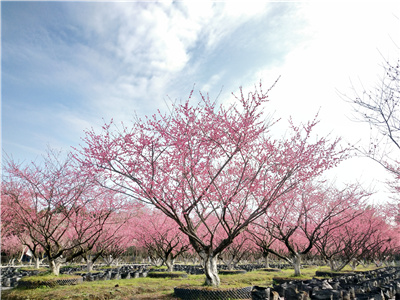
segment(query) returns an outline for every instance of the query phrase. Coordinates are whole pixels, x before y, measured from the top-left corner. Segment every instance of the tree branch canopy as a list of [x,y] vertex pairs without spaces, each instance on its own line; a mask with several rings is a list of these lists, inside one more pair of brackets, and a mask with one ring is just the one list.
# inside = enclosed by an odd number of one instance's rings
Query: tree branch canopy
[[254,91],[245,95],[242,89],[231,104],[218,106],[207,97],[200,93],[200,102],[193,104],[193,90],[186,102],[173,105],[170,114],[159,113],[143,120],[136,120],[132,125],[119,128],[112,122],[104,125],[100,134],[92,130],[87,131],[78,159],[92,172],[100,172],[107,180],[107,186],[125,193],[157,208],[174,221],[189,238],[194,249],[216,256],[229,246],[236,237],[252,222],[267,211],[279,197],[296,187],[297,183],[306,181],[337,165],[341,161],[347,157],[346,151],[338,149],[339,139],[318,138],[312,142],[311,132],[319,121],[313,120],[306,124],[295,126],[291,120],[288,125],[290,133],[286,138],[274,139],[269,132],[274,122],[265,120],[264,113],[269,101],[267,92],[263,92],[261,83]]

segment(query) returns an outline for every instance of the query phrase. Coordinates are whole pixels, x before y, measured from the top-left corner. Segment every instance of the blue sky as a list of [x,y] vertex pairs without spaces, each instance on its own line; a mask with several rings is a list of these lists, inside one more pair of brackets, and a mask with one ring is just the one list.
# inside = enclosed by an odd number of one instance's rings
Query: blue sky
[[[261,80],[266,87],[272,84],[278,76],[282,76],[277,86],[271,93],[271,104],[266,108],[272,114],[283,119],[279,126],[283,129],[290,114],[297,122],[310,120],[319,110],[321,122],[317,134],[339,136],[351,143],[367,141],[369,135],[368,126],[351,121],[352,109],[337,93],[351,94],[351,82],[373,86],[381,72],[379,66],[384,58],[395,59],[399,58],[400,16],[399,5],[394,2],[266,2],[258,1],[206,2],[103,2],[99,3],[79,2],[5,2],[1,1],[2,71],[2,151],[21,161],[34,160],[42,154],[48,146],[68,150],[79,145],[85,129],[92,127],[97,128],[112,118],[117,122],[132,120],[134,115],[145,116],[167,108],[165,103],[186,98],[193,86],[215,98],[221,93],[218,99],[222,102],[231,100],[230,92],[237,92],[240,85],[249,90]],[[359,180],[368,185],[384,180],[385,172],[377,171],[379,167],[358,158],[345,163],[339,176],[343,180]]]

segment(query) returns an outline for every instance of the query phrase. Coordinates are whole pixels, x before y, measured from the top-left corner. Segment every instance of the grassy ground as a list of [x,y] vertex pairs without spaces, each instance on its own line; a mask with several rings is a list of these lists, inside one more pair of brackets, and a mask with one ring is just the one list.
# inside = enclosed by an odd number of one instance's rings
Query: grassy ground
[[[82,300],[87,299],[93,300],[114,299],[126,300],[139,299],[176,299],[173,295],[173,288],[179,286],[202,287],[205,279],[204,275],[189,275],[188,279],[180,278],[143,278],[115,280],[88,282],[73,286],[60,286],[52,288],[46,287],[42,287],[35,289],[28,289],[16,288],[9,290],[2,291],[1,298],[4,300],[10,299],[15,300],[34,300],[38,299],[42,300],[55,299],[78,299]],[[232,275],[220,275],[221,280],[221,284],[220,288],[233,288],[251,286],[255,285],[262,286],[271,286],[274,277],[290,277],[295,279],[292,268],[278,272],[255,271],[244,274]],[[320,267],[318,268],[308,268],[302,269],[302,275],[300,279],[306,280],[314,277],[316,271],[329,271],[329,268]],[[361,269],[358,270],[366,270],[365,268]]]
[[42,267],[38,269],[36,269],[33,267],[20,267],[22,268],[18,268],[18,270],[23,271],[33,271],[33,270],[41,272],[45,272],[49,270],[50,269]]

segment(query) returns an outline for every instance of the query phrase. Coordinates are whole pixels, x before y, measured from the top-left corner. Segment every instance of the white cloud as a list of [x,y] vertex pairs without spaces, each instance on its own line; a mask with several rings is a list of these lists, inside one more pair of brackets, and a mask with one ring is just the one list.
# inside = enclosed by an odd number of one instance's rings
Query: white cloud
[[[248,6],[240,2],[218,3],[211,1],[195,2],[178,2],[171,5],[163,3],[127,3],[105,4],[92,11],[85,19],[87,35],[91,37],[103,50],[102,55],[106,55],[105,66],[99,69],[102,73],[107,72],[106,68],[110,68],[110,75],[107,82],[93,80],[90,87],[97,96],[92,105],[104,116],[114,115],[122,119],[131,118],[134,111],[145,112],[149,102],[153,104],[151,108],[159,106],[163,108],[163,100],[167,94],[182,97],[187,95],[175,90],[174,83],[180,88],[179,82],[183,70],[189,76],[196,73],[201,60],[191,60],[196,53],[198,44],[206,44],[205,55],[211,52],[222,39],[232,33],[237,28],[254,17],[262,15],[266,10],[265,2],[261,7],[255,2]],[[224,82],[218,82],[218,77],[213,77],[206,83],[202,83],[207,89],[217,84],[222,86]],[[78,16],[81,23],[83,16]],[[115,59],[113,64],[110,54]]]
[[195,23],[201,19],[199,13],[192,15],[193,11],[188,9],[189,14],[185,15],[183,11],[176,5],[170,7],[156,3],[150,3],[146,5],[139,3],[119,3],[112,6],[113,14],[109,17],[109,10],[105,9],[96,11],[102,16],[94,18],[106,23],[111,22],[116,32],[105,31],[101,26],[97,27],[100,34],[105,32],[104,39],[109,35],[116,35],[115,43],[110,47],[124,63],[132,64],[140,71],[153,75],[162,72],[176,72],[182,69],[188,61],[188,48],[192,47],[198,38],[198,34],[201,29],[201,25]]
[[227,18],[232,17],[252,17],[263,14],[268,3],[263,1],[239,1],[235,0],[233,1],[229,1],[225,2],[225,6],[226,8],[225,10]]
[[[368,124],[356,122],[351,119],[352,113],[352,108],[337,92],[351,94],[351,82],[362,83],[366,88],[371,88],[378,82],[378,77],[382,75],[381,63],[388,57],[399,58],[399,50],[393,42],[393,37],[400,37],[400,27],[392,6],[384,3],[321,3],[311,2],[304,4],[299,12],[308,20],[308,25],[305,29],[309,37],[290,51],[286,58],[284,65],[262,70],[255,75],[269,85],[277,76],[283,75],[277,85],[271,92],[271,106],[276,112],[276,116],[287,118],[292,115],[297,122],[311,120],[320,109],[319,118],[321,122],[316,129],[319,135],[323,136],[330,133],[334,136],[342,136],[345,143],[353,143],[368,144],[370,135]],[[338,177],[338,183],[347,183],[359,180],[365,187],[374,186],[379,192],[373,199],[380,200],[387,198],[386,189],[381,183],[388,178],[387,172],[368,159],[352,159],[328,173],[330,177]]]
[[[72,99],[60,113],[59,108],[52,105],[42,108],[59,95],[52,94],[42,107],[37,107],[29,117],[39,120],[36,125],[40,133],[31,134],[27,139],[39,149],[39,144],[51,142],[55,146],[81,142],[82,130],[102,123],[102,116],[107,121],[112,117],[116,122],[131,120],[135,111],[140,115],[155,113],[157,109],[165,109],[164,99],[169,95],[173,98],[187,96],[193,84],[204,92],[212,92],[211,97],[216,97],[220,89],[224,87],[219,101],[223,102],[232,100],[231,92],[237,93],[239,85],[243,85],[245,91],[251,91],[261,78],[265,90],[282,74],[281,80],[271,92],[268,114],[276,111],[276,117],[294,115],[296,121],[310,120],[321,107],[321,135],[334,131],[334,135],[341,135],[344,131],[350,139],[359,138],[361,130],[354,130],[357,125],[347,120],[345,111],[349,109],[336,93],[335,89],[346,89],[350,83],[349,79],[360,76],[365,83],[375,80],[380,49],[385,56],[390,33],[392,38],[399,36],[396,24],[387,12],[391,10],[380,4],[325,3],[321,4],[315,2],[280,4],[263,1],[236,1],[218,2],[210,1],[170,2],[76,3],[64,4],[69,10],[67,30],[63,33],[59,31],[49,34],[52,28],[37,30],[32,38],[35,44],[24,47],[17,45],[12,50],[22,63],[29,65],[31,70],[24,69],[22,78],[12,73],[8,75],[25,82],[35,84],[44,91],[49,86],[60,91],[77,90],[78,100]],[[246,36],[247,30],[254,35],[253,28],[261,23],[267,27],[265,36]],[[229,46],[239,51],[235,58],[219,61],[220,56],[231,54]],[[251,52],[257,43],[263,44],[270,52]],[[43,132],[44,123],[50,128]],[[243,35],[236,40],[238,31]],[[248,57],[256,53],[261,57]],[[261,19],[266,22],[253,22]],[[22,143],[12,140],[16,145]],[[247,60],[253,64],[246,65]],[[287,121],[282,120],[283,127]]]
[[199,90],[204,93],[208,93],[211,89],[217,86],[217,87],[223,85],[222,79],[223,79],[224,72],[220,72],[220,73],[215,74],[203,85],[201,86]]
[[[380,65],[384,57],[378,52],[390,53],[392,57],[399,57],[393,54],[395,48],[389,36],[400,36],[399,22],[391,13],[391,7],[385,7],[378,3],[355,4],[351,2],[345,4],[323,3],[305,3],[299,12],[308,20],[308,26],[304,28],[309,38],[296,45],[286,57],[284,64],[262,69],[256,76],[256,80],[261,79],[267,84],[273,82],[279,75],[283,75],[277,86],[271,93],[280,99],[276,106],[285,115],[296,115],[307,120],[321,107],[321,112],[328,120],[331,116],[345,118],[348,108],[336,91],[348,92],[352,82],[360,80],[367,86],[372,86],[382,72]],[[373,22],[373,17],[383,21]],[[250,86],[254,83],[250,82]]]

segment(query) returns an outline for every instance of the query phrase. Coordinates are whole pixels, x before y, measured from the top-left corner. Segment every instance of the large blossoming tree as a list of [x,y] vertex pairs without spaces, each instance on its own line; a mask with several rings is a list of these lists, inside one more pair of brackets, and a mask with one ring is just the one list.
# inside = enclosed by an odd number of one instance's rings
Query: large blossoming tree
[[159,113],[143,120],[137,120],[130,126],[114,126],[113,122],[105,124],[101,132],[97,133],[93,130],[87,131],[79,156],[90,172],[101,172],[107,178],[106,185],[157,208],[174,221],[181,231],[187,235],[192,246],[202,259],[205,272],[207,285],[219,286],[220,281],[217,270],[217,258],[248,225],[266,212],[276,200],[300,183],[308,180],[335,166],[346,156],[344,152],[337,150],[339,139],[331,141],[326,138],[313,138],[311,132],[318,122],[314,120],[304,125],[296,126],[290,120],[286,137],[274,139],[269,131],[274,122],[265,120],[264,113],[268,99],[267,92],[262,92],[261,83],[259,88],[245,96],[241,89],[233,104],[219,107],[200,93],[201,99],[197,104],[193,104],[192,93],[186,102],[173,106],[168,114]]

